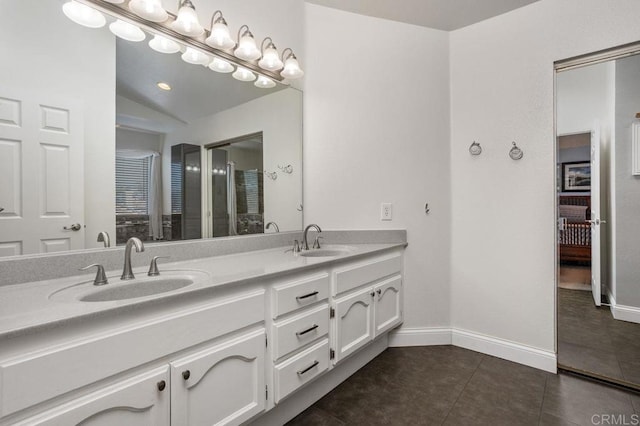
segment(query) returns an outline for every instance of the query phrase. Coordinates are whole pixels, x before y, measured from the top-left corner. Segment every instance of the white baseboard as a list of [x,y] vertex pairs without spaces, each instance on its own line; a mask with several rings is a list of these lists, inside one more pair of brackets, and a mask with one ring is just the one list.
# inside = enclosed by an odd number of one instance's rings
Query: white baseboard
[[510,341],[480,334],[466,330],[443,327],[426,327],[422,328],[401,328],[389,335],[389,347],[452,345],[472,350],[554,373],[557,371],[557,358],[555,353],[535,348]]
[[554,373],[557,373],[557,358],[555,353],[535,348],[511,341],[488,336],[465,330],[452,328],[452,345],[461,347],[511,361],[529,366]]
[[637,323],[640,323],[640,308],[622,305],[617,304],[615,299],[609,291],[610,308],[614,319],[619,320]]
[[424,328],[401,328],[389,334],[389,347],[395,347],[418,346],[448,345],[452,344],[451,328],[426,327]]

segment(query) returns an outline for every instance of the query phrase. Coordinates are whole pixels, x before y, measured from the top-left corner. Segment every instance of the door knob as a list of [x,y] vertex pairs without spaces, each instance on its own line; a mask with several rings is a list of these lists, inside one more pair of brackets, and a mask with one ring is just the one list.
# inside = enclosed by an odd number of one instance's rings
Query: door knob
[[78,223],[76,223],[69,226],[64,226],[63,229],[69,231],[69,230],[74,231],[80,231],[78,230],[82,229],[82,225]]

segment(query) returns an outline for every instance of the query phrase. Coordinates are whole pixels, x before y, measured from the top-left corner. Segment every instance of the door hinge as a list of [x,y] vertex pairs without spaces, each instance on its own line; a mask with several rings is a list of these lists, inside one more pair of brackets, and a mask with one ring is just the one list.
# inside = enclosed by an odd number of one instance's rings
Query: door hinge
[[335,310],[332,306],[330,309],[330,318],[334,318],[335,316]]
[[265,385],[265,399],[268,400],[268,385]]
[[335,357],[335,351],[332,349],[330,349],[330,359],[334,359]]

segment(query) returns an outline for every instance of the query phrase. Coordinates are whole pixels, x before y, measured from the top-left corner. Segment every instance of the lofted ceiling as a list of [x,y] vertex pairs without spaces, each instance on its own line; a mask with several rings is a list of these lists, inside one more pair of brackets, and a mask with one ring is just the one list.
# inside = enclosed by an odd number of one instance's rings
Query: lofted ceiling
[[355,13],[442,30],[452,31],[490,18],[533,3],[540,0],[306,0],[307,2]]

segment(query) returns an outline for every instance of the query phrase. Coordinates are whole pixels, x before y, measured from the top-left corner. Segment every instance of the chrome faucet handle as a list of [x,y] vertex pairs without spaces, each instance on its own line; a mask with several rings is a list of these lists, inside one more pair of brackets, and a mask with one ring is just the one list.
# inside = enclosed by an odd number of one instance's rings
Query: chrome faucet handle
[[103,266],[99,264],[92,264],[85,267],[79,269],[79,271],[84,271],[89,269],[93,267],[97,267],[97,272],[94,281],[93,285],[98,286],[108,284],[108,280],[106,276],[105,271]]
[[320,243],[320,239],[324,239],[325,238],[318,235],[315,239],[312,248],[315,249],[320,249],[321,247]]
[[296,238],[293,243],[293,244],[292,248],[285,251],[285,253],[289,252],[293,252],[294,255],[298,255],[296,254],[300,253],[301,249],[299,241]]
[[171,257],[167,256],[154,256],[151,261],[149,270],[147,275],[150,276],[156,276],[160,275],[160,272],[157,266],[157,260],[160,259],[167,259]]

